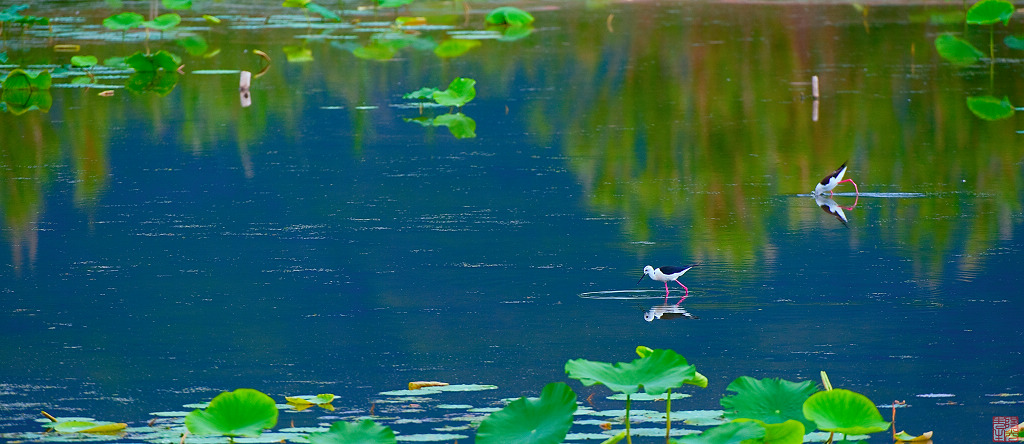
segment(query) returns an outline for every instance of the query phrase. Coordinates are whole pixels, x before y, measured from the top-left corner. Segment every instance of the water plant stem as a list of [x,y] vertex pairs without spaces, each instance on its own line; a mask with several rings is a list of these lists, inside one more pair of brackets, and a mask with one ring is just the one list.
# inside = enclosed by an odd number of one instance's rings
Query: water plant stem
[[666,444],[669,444],[671,425],[671,403],[672,393],[671,389],[667,390],[666,415]]
[[625,422],[627,443],[632,444],[631,438],[630,421],[629,415],[630,411],[631,399],[629,394],[627,394],[626,399],[626,409]]

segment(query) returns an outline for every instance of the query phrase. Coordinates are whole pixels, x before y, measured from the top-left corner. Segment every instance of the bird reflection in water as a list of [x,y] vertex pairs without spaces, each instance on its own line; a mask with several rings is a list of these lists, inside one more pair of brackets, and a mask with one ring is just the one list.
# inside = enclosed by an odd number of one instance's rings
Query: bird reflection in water
[[662,320],[682,319],[699,319],[699,317],[688,312],[678,304],[673,305],[656,305],[644,313],[644,319],[650,323],[656,319]]
[[815,195],[814,198],[816,204],[824,211],[832,215],[847,227],[849,221],[844,211],[845,210],[852,210],[856,205],[857,201],[855,200],[854,205],[849,207],[842,207],[830,197],[823,195]]

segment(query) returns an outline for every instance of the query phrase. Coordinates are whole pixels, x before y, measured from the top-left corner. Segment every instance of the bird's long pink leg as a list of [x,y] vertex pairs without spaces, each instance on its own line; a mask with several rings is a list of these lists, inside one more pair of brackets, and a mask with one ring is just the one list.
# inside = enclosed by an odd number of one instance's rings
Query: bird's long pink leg
[[859,190],[857,184],[851,179],[847,179],[840,181],[837,185],[845,182],[849,182],[853,184],[854,185],[856,194],[859,195]]
[[[683,301],[688,297],[688,288],[677,280],[674,281],[684,288],[685,292],[683,297],[678,301],[676,305],[677,305]],[[666,281],[666,285],[667,287],[667,283]]]

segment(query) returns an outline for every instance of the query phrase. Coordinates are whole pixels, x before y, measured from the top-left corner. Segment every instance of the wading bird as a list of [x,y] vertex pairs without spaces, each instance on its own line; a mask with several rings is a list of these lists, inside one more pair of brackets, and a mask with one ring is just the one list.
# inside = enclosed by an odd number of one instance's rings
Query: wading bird
[[688,288],[677,280],[678,278],[694,267],[694,265],[687,267],[665,266],[654,268],[648,265],[643,270],[644,274],[637,283],[638,284],[643,280],[644,276],[648,276],[653,280],[659,281],[665,283],[666,295],[666,302],[669,295],[668,281],[674,281],[684,288],[685,292],[683,297],[678,301],[681,302],[688,296]]
[[859,196],[859,190],[856,183],[851,179],[842,179],[848,169],[845,161],[840,167],[822,179],[820,183],[816,184],[813,194],[817,195],[821,195],[828,191],[830,195],[834,194],[833,189],[840,184],[845,182],[849,182],[853,184],[857,195]]

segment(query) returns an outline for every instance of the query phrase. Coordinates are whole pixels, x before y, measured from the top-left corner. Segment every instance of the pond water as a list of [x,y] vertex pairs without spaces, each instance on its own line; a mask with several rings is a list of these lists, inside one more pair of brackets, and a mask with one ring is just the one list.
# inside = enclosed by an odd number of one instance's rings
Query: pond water
[[[1015,115],[990,121],[967,105],[978,96],[1024,104],[1024,53],[1001,44],[1005,36],[1023,32],[1021,16],[995,28],[995,58],[957,66],[937,54],[935,39],[948,31],[987,50],[988,27],[964,27],[961,2],[921,5],[598,2],[519,4],[537,17],[530,35],[505,41],[485,31],[483,4],[420,3],[395,11],[347,4],[337,25],[290,8],[197,2],[177,29],[159,33],[106,31],[102,19],[118,11],[105,4],[40,3],[21,13],[52,17],[51,26],[3,29],[4,74],[18,67],[57,69],[44,109],[24,110],[11,98],[0,118],[0,359],[0,440],[32,439],[18,433],[40,430],[37,411],[146,425],[154,412],[178,411],[236,387],[254,387],[283,402],[284,395],[334,393],[336,412],[283,413],[281,425],[309,426],[386,411],[380,422],[405,435],[429,433],[434,425],[393,418],[443,417],[446,403],[491,408],[507,398],[537,395],[547,382],[564,381],[596,408],[622,409],[604,386],[584,387],[564,374],[566,360],[631,361],[637,345],[676,350],[710,380],[672,408],[715,411],[728,383],[743,375],[817,381],[824,369],[834,385],[864,394],[880,407],[904,400],[895,428],[917,434],[934,429],[937,442],[989,442],[993,416],[1024,416],[1022,336],[1024,241],[1024,123]],[[123,56],[162,49],[181,55],[185,73],[160,86],[125,88],[131,70],[96,67],[96,87],[67,87],[82,70],[62,74],[72,55]],[[691,291],[681,306],[691,317],[644,319],[665,301],[662,283],[638,279],[644,266],[700,264],[680,279]],[[498,386],[492,390],[387,405],[380,394],[419,379]],[[425,86],[444,88],[457,76],[476,80],[476,98],[458,110],[420,106],[401,96]],[[809,194],[816,182],[845,161],[861,195],[846,183],[836,189],[847,223],[822,210]],[[251,106],[240,105],[237,70],[262,71],[251,85]],[[449,113],[462,113],[456,128],[416,124]],[[455,56],[436,50],[455,35],[468,52]],[[426,26],[392,27],[398,15],[427,17]],[[600,426],[581,422],[571,431],[593,438]],[[442,442],[470,442],[471,427]],[[820,78],[820,100],[811,99],[811,77]],[[81,45],[79,53],[54,51],[56,44]],[[199,47],[178,44],[187,36],[204,37]],[[148,14],[149,4],[125,3],[124,8]],[[674,282],[670,304],[683,294]]]

